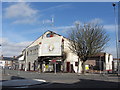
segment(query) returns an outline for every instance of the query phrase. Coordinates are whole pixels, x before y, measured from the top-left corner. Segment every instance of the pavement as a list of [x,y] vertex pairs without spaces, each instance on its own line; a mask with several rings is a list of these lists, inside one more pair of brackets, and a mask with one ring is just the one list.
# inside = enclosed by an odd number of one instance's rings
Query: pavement
[[[95,74],[85,74],[85,75],[74,73],[55,73],[57,74],[51,73],[41,73],[24,71],[10,70],[6,70],[6,71],[2,76],[3,88],[8,88],[8,86],[9,86],[13,87],[17,85],[15,84],[18,83],[20,84],[16,87],[19,88],[19,87],[22,88],[27,88],[25,87],[30,88],[118,88],[120,85],[119,81],[119,77],[115,75],[111,75]],[[43,80],[42,82],[40,81]],[[14,83],[9,83],[12,82]]]

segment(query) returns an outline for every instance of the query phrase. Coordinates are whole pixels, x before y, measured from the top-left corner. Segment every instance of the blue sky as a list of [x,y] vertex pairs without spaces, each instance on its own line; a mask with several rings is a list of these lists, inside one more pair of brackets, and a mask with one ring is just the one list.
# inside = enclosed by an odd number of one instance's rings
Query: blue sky
[[[116,42],[115,31],[114,12],[113,11],[112,2],[3,2],[2,5],[2,36],[3,40],[2,42],[4,46],[3,49],[3,53],[5,56],[9,56],[18,55],[20,54],[23,48],[24,48],[33,41],[35,40],[45,32],[45,31],[50,30],[51,30],[66,37],[67,35],[67,33],[66,32],[70,30],[71,27],[73,27],[74,23],[78,21],[82,24],[86,22],[98,22],[102,25],[103,25],[105,30],[110,37],[111,38],[105,50],[103,51],[113,54],[114,57],[116,57],[116,50],[115,46]],[[54,26],[51,25],[51,18],[54,17]],[[118,9],[116,6],[116,16],[118,12]],[[13,49],[11,48],[14,47]]]

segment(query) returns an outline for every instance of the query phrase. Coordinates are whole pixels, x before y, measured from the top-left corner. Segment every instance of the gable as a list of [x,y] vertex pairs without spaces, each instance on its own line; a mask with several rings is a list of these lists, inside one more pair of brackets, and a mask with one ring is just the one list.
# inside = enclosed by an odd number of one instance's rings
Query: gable
[[27,48],[31,48],[30,47],[38,45],[42,43],[42,39],[46,38],[59,37],[62,35],[59,35],[53,32],[48,30],[47,32],[46,32],[37,39],[30,44]]

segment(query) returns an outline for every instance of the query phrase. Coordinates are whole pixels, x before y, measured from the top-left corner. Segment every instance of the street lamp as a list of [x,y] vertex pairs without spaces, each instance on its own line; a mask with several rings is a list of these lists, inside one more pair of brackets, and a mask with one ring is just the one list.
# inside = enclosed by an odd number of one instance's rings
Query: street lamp
[[118,52],[118,32],[116,24],[117,25],[116,10],[116,7],[115,9],[116,5],[115,3],[112,3],[112,5],[114,8],[114,15],[115,19],[114,17],[115,21],[115,25],[116,37],[116,51],[118,63],[117,61],[117,67],[118,69],[117,74],[119,74],[119,65]]

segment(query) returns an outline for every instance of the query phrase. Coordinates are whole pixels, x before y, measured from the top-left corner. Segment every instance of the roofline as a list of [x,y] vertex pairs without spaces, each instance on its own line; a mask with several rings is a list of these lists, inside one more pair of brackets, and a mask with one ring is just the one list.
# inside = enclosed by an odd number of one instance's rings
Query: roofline
[[113,58],[113,60],[120,60],[120,57],[119,59],[117,58]]
[[[16,58],[8,57],[3,57],[0,59],[5,60],[11,61],[18,60]],[[6,58],[7,58],[7,59],[6,60]]]
[[[50,30],[48,30],[45,32],[40,36],[32,42],[32,43],[25,47],[22,51],[23,51],[31,45],[38,39],[43,36],[47,31],[48,33],[48,31],[58,35],[61,36],[63,35],[61,35],[56,33]],[[64,38],[69,39],[67,38],[63,36]]]
[[[68,40],[70,40],[70,39],[65,37],[65,36],[58,34],[50,30],[45,31],[41,36],[40,36],[29,45],[24,49],[22,51],[24,50],[32,44],[38,39],[43,36],[47,31],[48,33],[48,31],[60,36],[64,36],[62,37]],[[108,52],[99,52],[105,54]],[[107,53],[110,55],[113,55],[111,54]]]
[[15,58],[18,58],[24,55],[22,54],[19,55]]

